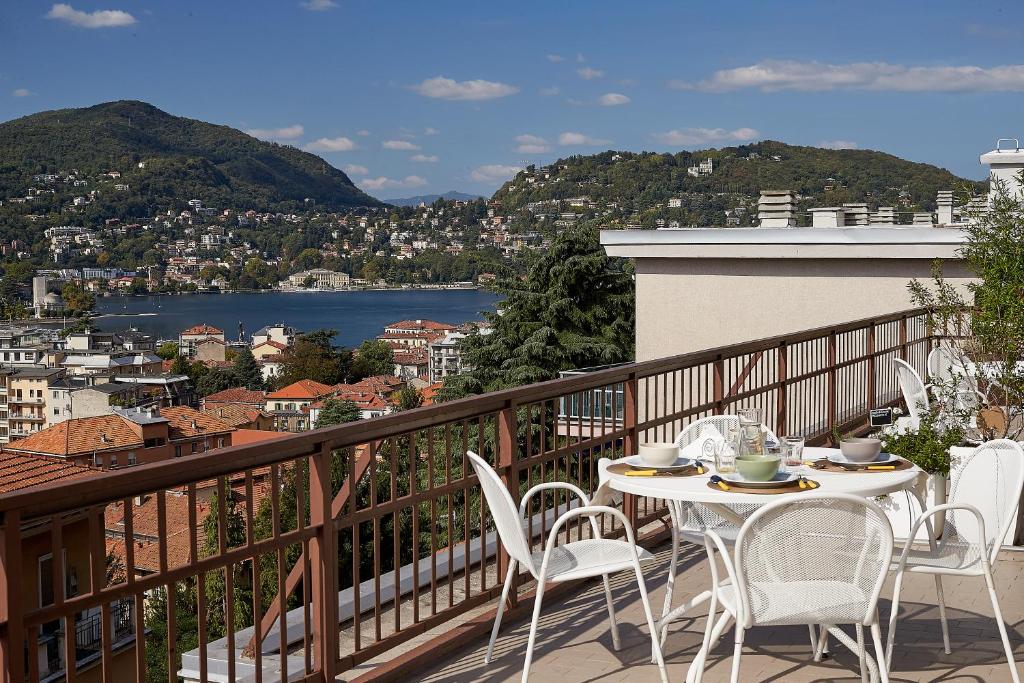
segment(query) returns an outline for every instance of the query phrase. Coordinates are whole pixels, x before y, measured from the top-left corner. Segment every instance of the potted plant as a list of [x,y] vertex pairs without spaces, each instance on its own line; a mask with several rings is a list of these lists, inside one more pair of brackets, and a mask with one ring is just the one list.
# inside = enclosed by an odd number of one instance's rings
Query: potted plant
[[[926,508],[944,504],[947,499],[948,477],[957,457],[964,454],[957,449],[965,446],[965,430],[962,416],[948,412],[940,399],[922,413],[916,425],[893,426],[878,433],[884,451],[909,461],[921,468],[928,475],[922,492]],[[914,521],[921,512],[920,505],[914,496],[907,491],[889,496],[882,502],[893,525],[894,534],[899,538],[907,538]],[[940,514],[933,518],[933,532],[936,537],[940,534],[944,523],[944,515]],[[916,538],[920,541],[928,540],[923,527]]]

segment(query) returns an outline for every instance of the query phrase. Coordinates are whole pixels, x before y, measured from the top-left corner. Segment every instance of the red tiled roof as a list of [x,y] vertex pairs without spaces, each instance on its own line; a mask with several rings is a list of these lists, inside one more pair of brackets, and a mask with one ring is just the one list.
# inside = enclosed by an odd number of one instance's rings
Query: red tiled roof
[[438,393],[443,386],[443,382],[437,382],[427,386],[420,390],[422,398],[422,406],[431,405],[433,404]]
[[403,320],[397,322],[385,325],[385,329],[401,329],[424,330],[446,330],[455,329],[457,326],[430,320]]
[[402,365],[420,365],[428,363],[428,351],[426,347],[404,347],[400,350],[395,350],[393,354],[394,363]]
[[180,333],[182,335],[214,335],[223,334],[223,331],[219,329],[204,323],[190,327]]
[[[241,403],[217,403],[203,407],[201,412],[236,428],[251,424],[257,421],[261,416],[269,418],[269,414],[249,404]],[[234,435],[231,442],[235,443]]]
[[63,456],[90,454],[96,451],[143,446],[143,441],[127,419],[117,415],[104,415],[66,420],[4,446],[4,451],[40,453]]
[[289,432],[285,432],[261,430],[249,429],[237,429],[232,435],[232,445],[240,445],[256,443],[287,438],[294,435]]
[[234,427],[218,419],[207,413],[203,413],[187,406],[160,408],[160,416],[166,418],[169,423],[169,438],[178,439],[233,431]]
[[279,350],[284,350],[288,348],[287,345],[281,343],[274,340],[269,340],[269,339],[255,345],[251,348],[256,349],[265,346],[270,346]]
[[367,390],[379,394],[383,394],[390,393],[402,387],[405,383],[403,379],[390,375],[377,375],[365,378],[351,386],[358,390]]
[[86,477],[103,476],[100,471],[77,465],[54,460],[41,456],[26,455],[4,452],[0,452],[0,493],[6,493],[52,482],[76,480]]
[[203,400],[204,404],[217,403],[241,403],[262,406],[265,404],[267,393],[264,391],[259,391],[249,390],[243,387],[238,387],[228,389],[208,395]]
[[305,379],[300,380],[277,391],[271,393],[267,395],[267,399],[302,399],[313,400],[330,394],[334,391],[333,387],[311,380]]

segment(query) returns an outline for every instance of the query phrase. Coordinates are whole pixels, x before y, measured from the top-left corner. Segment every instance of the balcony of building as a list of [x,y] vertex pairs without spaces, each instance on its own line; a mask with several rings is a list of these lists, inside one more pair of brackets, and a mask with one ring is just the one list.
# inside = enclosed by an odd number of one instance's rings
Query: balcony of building
[[[77,631],[76,615],[126,600],[148,616],[131,624],[135,638],[134,675],[142,680],[153,661],[167,662],[171,678],[194,680],[513,680],[521,675],[525,628],[535,584],[526,573],[515,576],[495,661],[484,667],[481,658],[509,562],[465,453],[472,449],[493,464],[514,499],[538,482],[572,482],[588,493],[597,487],[597,461],[634,450],[641,441],[672,440],[683,426],[701,417],[756,405],[778,435],[802,433],[810,443],[827,443],[832,431],[863,428],[869,410],[901,402],[892,362],[902,358],[923,372],[927,355],[937,341],[922,311],[911,311],[573,375],[545,382],[198,456],[104,473],[103,485],[78,480],[0,495],[4,534],[0,599],[6,672],[11,680],[43,678],[39,659],[18,656],[54,621],[66,632]],[[612,585],[622,633],[622,650],[612,650],[604,619],[600,582],[570,581],[549,592],[534,668],[535,680],[657,680],[635,584],[620,576]],[[956,646],[951,656],[941,654],[930,578],[908,578],[896,680],[1003,680],[1006,670],[984,593],[953,579],[945,586]],[[30,534],[60,545],[66,518],[84,511],[91,521],[84,547],[97,587],[43,608],[23,588],[12,560]],[[856,680],[856,666],[842,650],[820,664],[811,660],[805,629],[780,629],[751,635],[745,680]],[[626,496],[621,509],[657,560],[646,569],[653,603],[661,605],[666,576],[666,509],[662,500]],[[681,680],[702,636],[704,612],[677,621],[664,648],[673,680]],[[996,572],[1013,643],[1019,648],[1020,583],[1024,570],[1019,554],[1004,553]],[[534,550],[540,549],[554,519],[575,504],[563,496],[544,495],[525,508],[524,525]],[[701,547],[685,544],[677,590],[694,593],[706,588],[709,570]],[[126,572],[107,577],[108,536],[102,511],[119,510],[118,546]],[[99,669],[112,676],[119,629],[112,620],[99,622]],[[705,681],[728,680],[727,649],[714,649]],[[585,538],[591,531],[574,523],[561,531],[561,540]],[[621,536],[622,525],[605,518],[602,535]]]

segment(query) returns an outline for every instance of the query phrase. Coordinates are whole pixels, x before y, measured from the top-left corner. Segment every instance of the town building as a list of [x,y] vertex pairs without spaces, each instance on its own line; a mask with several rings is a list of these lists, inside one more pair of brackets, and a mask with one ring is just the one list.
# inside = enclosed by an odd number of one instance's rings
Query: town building
[[295,338],[301,333],[298,330],[283,323],[276,324],[263,327],[252,334],[252,345],[254,349],[258,345],[270,341],[280,344],[284,348],[294,343]]
[[224,344],[225,340],[224,331],[204,323],[183,330],[179,335],[179,353],[189,359],[195,358],[197,353],[199,343],[211,339],[217,340]]
[[293,287],[297,287],[327,290],[348,288],[351,278],[349,274],[320,268],[316,268],[292,274],[288,278],[288,284]]
[[310,405],[324,398],[331,396],[336,393],[335,387],[307,379],[298,381],[266,395],[266,411],[274,417],[276,429],[280,431],[288,431],[295,432],[304,431],[312,427],[307,409]]

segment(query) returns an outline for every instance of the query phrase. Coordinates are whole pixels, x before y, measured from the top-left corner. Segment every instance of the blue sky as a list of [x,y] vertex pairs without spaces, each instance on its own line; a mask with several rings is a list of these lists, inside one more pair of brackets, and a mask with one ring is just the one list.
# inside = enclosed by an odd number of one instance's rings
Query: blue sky
[[142,99],[172,113],[232,126],[317,152],[379,198],[450,190],[490,193],[520,165],[609,149],[676,151],[765,139],[812,145],[856,146],[941,165],[965,177],[985,177],[976,157],[1000,137],[1024,135],[1024,2],[597,2],[387,2],[380,0],[235,1],[79,0],[59,4],[24,0],[0,6],[0,121],[47,109],[84,106],[116,99]]

